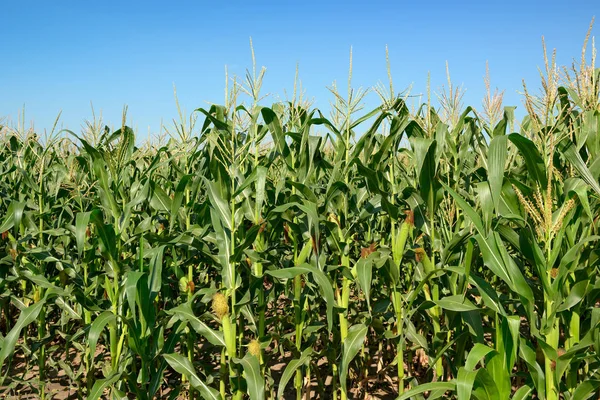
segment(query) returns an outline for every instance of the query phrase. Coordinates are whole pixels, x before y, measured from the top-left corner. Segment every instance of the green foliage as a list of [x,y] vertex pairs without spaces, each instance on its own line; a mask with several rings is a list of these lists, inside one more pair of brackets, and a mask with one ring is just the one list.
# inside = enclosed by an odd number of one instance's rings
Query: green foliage
[[[4,132],[0,144],[0,309],[0,363],[5,393],[28,389],[43,398],[54,372],[69,364],[68,381],[81,398],[167,397],[256,399],[313,396],[344,399],[374,392],[389,382],[398,398],[521,399],[580,399],[598,395],[600,256],[598,241],[600,110],[570,88],[561,88],[543,116],[532,106],[516,133],[513,107],[492,121],[467,108],[446,119],[426,104],[413,114],[400,96],[384,100],[382,106],[361,114],[362,90],[343,98],[334,87],[335,111],[331,118],[297,100],[264,107],[254,97],[250,108],[237,103],[237,85],[228,95],[227,104],[194,112],[202,121],[199,131],[182,131],[161,148],[135,146],[134,132],[125,125],[112,133],[108,128],[90,139],[70,134],[41,143],[36,137]],[[16,360],[37,364],[37,376],[18,379]],[[250,88],[260,88],[261,75],[248,78]]]

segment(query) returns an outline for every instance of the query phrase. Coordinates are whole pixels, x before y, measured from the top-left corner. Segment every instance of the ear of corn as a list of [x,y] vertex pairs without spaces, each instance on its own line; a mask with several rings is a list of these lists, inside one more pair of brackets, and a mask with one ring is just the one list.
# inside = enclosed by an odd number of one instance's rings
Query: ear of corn
[[370,112],[360,109],[366,91],[353,89],[350,80],[346,97],[333,86],[333,113],[328,119],[297,94],[288,102],[262,107],[260,93],[264,72],[249,74],[246,83],[228,88],[225,105],[196,110],[189,123],[181,123],[167,144],[136,146],[134,133],[125,123],[115,132],[94,123],[83,137],[65,131],[42,140],[31,133],[2,128],[0,155],[0,333],[0,360],[3,396],[27,392],[46,399],[60,370],[80,398],[192,398],[355,398],[388,390],[402,400],[431,393],[462,399],[584,399],[597,394],[600,387],[598,338],[600,317],[598,295],[600,184],[600,71],[584,63],[560,80],[549,62],[540,98],[525,94],[527,117],[517,122],[512,107],[502,108],[502,95],[488,93],[482,113],[461,106],[461,92],[450,84],[450,92],[440,97],[441,111],[433,108],[430,101],[412,112],[402,96],[378,86],[382,104]]

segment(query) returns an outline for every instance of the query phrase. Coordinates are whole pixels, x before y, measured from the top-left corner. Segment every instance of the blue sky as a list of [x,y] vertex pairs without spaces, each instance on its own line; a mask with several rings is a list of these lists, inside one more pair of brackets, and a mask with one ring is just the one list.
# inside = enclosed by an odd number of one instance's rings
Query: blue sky
[[[568,4],[551,0],[544,1],[464,2],[430,1],[360,2],[292,1],[164,2],[142,1],[23,1],[4,0],[2,6],[0,37],[2,60],[0,64],[0,117],[15,123],[24,106],[27,125],[33,120],[37,132],[49,129],[62,109],[61,126],[77,131],[92,114],[90,102],[108,125],[120,126],[122,107],[128,105],[128,123],[137,128],[139,137],[158,132],[162,121],[168,125],[177,114],[172,87],[176,85],[180,103],[188,113],[211,102],[222,103],[224,98],[224,67],[228,64],[230,73],[242,76],[251,65],[249,38],[253,39],[258,66],[268,67],[262,92],[273,94],[262,102],[267,106],[292,91],[296,64],[308,98],[315,98],[315,106],[328,111],[332,96],[326,88],[336,79],[341,89],[346,87],[349,51],[352,45],[354,58],[354,87],[368,87],[386,79],[385,46],[389,48],[395,87],[399,90],[413,84],[413,94],[425,93],[428,71],[434,91],[445,85],[445,64],[448,60],[453,82],[466,88],[465,103],[479,107],[484,93],[485,62],[489,61],[492,85],[505,90],[505,104],[522,107],[519,91],[524,78],[530,89],[539,87],[537,68],[543,65],[541,38],[543,34],[549,49],[557,48],[559,63],[570,63],[574,57],[579,59],[582,43],[592,17],[600,12],[600,2],[583,0]],[[373,92],[365,101],[367,107],[377,105],[377,96]]]

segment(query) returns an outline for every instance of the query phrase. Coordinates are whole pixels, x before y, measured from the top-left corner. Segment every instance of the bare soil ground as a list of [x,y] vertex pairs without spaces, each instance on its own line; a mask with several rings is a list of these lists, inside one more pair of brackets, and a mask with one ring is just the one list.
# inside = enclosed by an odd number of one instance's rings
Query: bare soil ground
[[[379,350],[377,338],[370,337],[366,343],[365,352],[368,367],[362,366],[361,370],[353,369],[349,372],[349,399],[377,400],[394,399],[398,396],[397,389],[397,368],[392,362],[395,355],[395,349],[390,347],[389,342]],[[64,400],[85,399],[86,380],[80,352],[72,347],[66,353],[64,341],[58,341],[51,344],[47,363],[45,385],[47,399]],[[0,399],[39,399],[39,373],[37,362],[30,357],[25,357],[22,349],[15,352],[10,363],[10,370],[3,382],[0,379]],[[303,399],[331,399],[335,384],[326,357],[321,357],[312,367],[311,375],[313,379],[309,382],[304,382]],[[270,372],[272,387],[267,386],[272,398],[276,398],[277,386],[285,368],[294,357],[291,351],[282,350],[275,339],[265,351],[265,363]],[[163,383],[156,397],[158,399],[170,399],[174,390],[181,384],[181,376],[167,367],[164,374]],[[212,345],[200,344],[195,353],[201,363],[214,371],[219,370],[219,362]],[[410,367],[410,375],[419,378],[427,374],[427,357],[418,352],[409,367],[404,365],[405,370]],[[270,306],[267,312],[270,318],[275,315],[284,316],[293,305],[283,295],[276,304]],[[95,359],[109,360],[109,350],[98,342]],[[294,386],[294,377],[288,384],[284,393],[284,399],[296,399],[296,392]],[[100,369],[97,370],[96,380],[104,377]],[[187,399],[187,393],[181,393],[177,399]],[[328,343],[318,343],[316,347],[326,347]],[[79,372],[78,379],[72,379]]]
[[[10,400],[28,400],[39,399],[39,370],[37,365],[27,364],[26,359],[22,353],[17,352],[13,357],[11,370],[0,387],[0,398]],[[349,388],[351,399],[377,400],[392,399],[397,397],[396,386],[397,379],[390,377],[396,375],[396,370],[387,370],[381,366],[380,362],[374,356],[372,365],[368,368],[368,374],[360,379],[355,379],[359,384],[355,387]],[[78,390],[78,384],[85,386],[85,381],[76,382],[71,379],[65,370],[56,364],[54,368],[47,368],[46,385],[46,399],[61,400],[72,400],[83,399],[85,391]],[[324,390],[320,393],[318,381],[314,378],[305,388],[303,399],[312,399],[319,398],[328,399],[332,397],[333,377],[327,374],[329,370],[326,359],[322,358],[317,362],[324,384]],[[168,399],[172,393],[171,389],[180,384],[180,377],[168,369],[165,373],[165,381],[156,399]],[[53,353],[52,358],[63,362],[74,371],[78,370],[81,365],[81,356],[74,351],[67,355],[64,351]],[[273,362],[269,368],[274,382],[279,382],[285,367],[292,358],[291,352],[287,352],[284,356]],[[284,395],[284,399],[297,399],[292,379],[288,384]],[[182,400],[188,398],[185,392],[176,397]],[[276,387],[271,390],[274,399],[276,394]],[[101,353],[106,350],[99,347],[97,354]],[[100,371],[97,378],[103,378]]]

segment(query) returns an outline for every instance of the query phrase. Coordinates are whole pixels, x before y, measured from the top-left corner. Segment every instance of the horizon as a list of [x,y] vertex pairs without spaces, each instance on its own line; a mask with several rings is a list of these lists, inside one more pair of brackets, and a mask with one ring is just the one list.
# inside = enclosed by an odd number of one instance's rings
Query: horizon
[[[0,29],[0,36],[7,38],[5,49],[12,56],[0,68],[0,121],[9,126],[18,124],[24,109],[26,129],[32,122],[38,134],[50,130],[58,113],[62,112],[58,127],[78,132],[93,117],[92,108],[108,127],[120,127],[123,107],[128,106],[127,123],[140,139],[159,134],[162,125],[170,127],[179,119],[173,89],[177,88],[178,100],[187,118],[197,108],[224,102],[226,65],[230,75],[244,79],[245,71],[253,69],[249,38],[253,41],[257,69],[267,67],[262,94],[272,94],[260,102],[267,107],[292,93],[296,66],[307,98],[314,99],[313,106],[328,114],[333,96],[328,89],[336,80],[342,94],[346,92],[350,48],[353,54],[353,88],[372,88],[380,82],[387,87],[386,50],[388,46],[395,93],[412,87],[411,95],[422,95],[421,100],[426,101],[427,80],[430,73],[432,104],[437,105],[437,95],[446,87],[446,61],[454,86],[465,89],[462,105],[480,109],[485,92],[484,77],[489,63],[492,90],[504,91],[504,106],[516,106],[518,120],[525,112],[521,99],[522,80],[526,81],[530,92],[537,93],[540,87],[538,68],[545,66],[541,41],[544,36],[549,57],[556,48],[558,65],[568,65],[581,57],[581,49],[593,15],[583,1],[566,16],[544,3],[545,7],[511,1],[498,11],[492,5],[470,4],[469,24],[460,24],[465,16],[460,9],[443,3],[391,5],[387,14],[376,12],[382,2],[363,8],[359,2],[350,2],[343,8],[312,2],[304,3],[306,9],[295,9],[287,4],[278,4],[261,14],[245,3],[214,6],[212,13],[229,15],[228,24],[223,29],[218,18],[195,20],[193,16],[203,10],[202,5],[190,4],[174,10],[153,2],[120,4],[110,1],[99,5],[66,2],[71,6],[57,9],[42,2],[27,2],[39,6],[26,8],[12,2],[7,5],[7,21]],[[372,92],[364,100],[364,114],[380,104],[376,93]],[[381,32],[353,29],[360,22],[375,21]],[[292,29],[309,17],[314,17],[304,36]],[[415,15],[396,27],[394,16]],[[101,24],[126,17],[127,24]],[[321,6],[319,15],[310,15],[311,6]],[[554,18],[560,18],[560,24],[547,24]],[[506,17],[512,17],[510,27],[506,27]],[[27,17],[28,24],[19,24]]]

